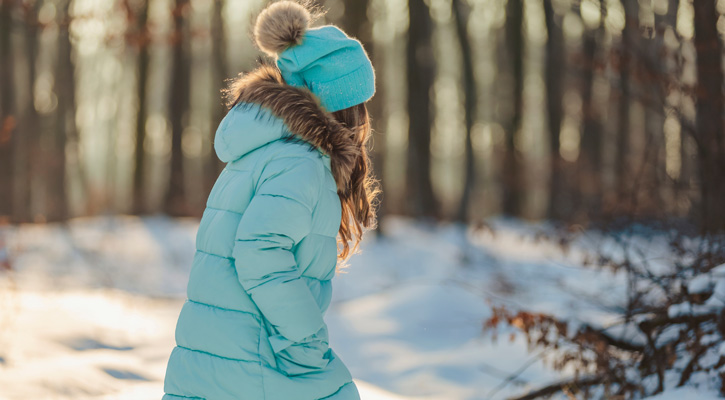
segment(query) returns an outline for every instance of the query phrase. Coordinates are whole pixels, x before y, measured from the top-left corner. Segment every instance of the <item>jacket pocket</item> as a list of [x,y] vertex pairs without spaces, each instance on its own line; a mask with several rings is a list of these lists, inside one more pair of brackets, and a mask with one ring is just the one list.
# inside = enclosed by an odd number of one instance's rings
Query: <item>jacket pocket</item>
[[292,341],[279,334],[272,335],[268,339],[271,346],[274,352],[278,370],[288,376],[300,375],[317,371],[324,369],[329,364],[331,357],[328,341],[327,327],[323,326],[318,332],[298,342]]

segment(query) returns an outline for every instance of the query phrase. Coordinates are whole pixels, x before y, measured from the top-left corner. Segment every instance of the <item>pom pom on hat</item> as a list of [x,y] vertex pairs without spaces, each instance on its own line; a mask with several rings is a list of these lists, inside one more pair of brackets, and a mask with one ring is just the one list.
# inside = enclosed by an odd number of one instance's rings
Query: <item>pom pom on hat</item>
[[303,37],[309,26],[312,17],[309,11],[304,6],[293,1],[282,1],[271,4],[261,12],[256,21],[254,29],[254,37],[256,42],[260,49],[271,56],[275,56],[290,47],[301,43]]

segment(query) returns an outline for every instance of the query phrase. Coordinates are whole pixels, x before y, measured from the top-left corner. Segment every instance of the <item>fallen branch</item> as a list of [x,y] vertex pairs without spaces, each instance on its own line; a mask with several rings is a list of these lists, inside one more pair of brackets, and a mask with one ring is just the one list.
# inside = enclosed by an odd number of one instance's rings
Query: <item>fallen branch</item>
[[685,385],[689,380],[696,367],[699,360],[704,355],[708,348],[703,346],[696,351],[692,356],[691,360],[688,363],[683,371],[680,379],[678,383],[677,387],[681,387]]
[[710,313],[712,314],[684,315],[672,318],[671,318],[666,315],[657,316],[649,320],[646,320],[639,323],[639,328],[645,333],[657,328],[665,326],[681,324],[697,324],[710,321],[716,321],[718,317],[718,314]]
[[601,330],[593,328],[592,326],[586,325],[579,331],[582,333],[587,334],[587,333],[595,335],[605,342],[607,345],[618,348],[622,350],[633,352],[644,352],[644,347],[633,343],[618,339],[608,334]]

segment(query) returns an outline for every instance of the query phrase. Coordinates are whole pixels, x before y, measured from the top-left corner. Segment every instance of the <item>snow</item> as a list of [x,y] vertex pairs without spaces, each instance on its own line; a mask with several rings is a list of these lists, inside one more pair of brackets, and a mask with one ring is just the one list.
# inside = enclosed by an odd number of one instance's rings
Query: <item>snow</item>
[[[551,313],[568,320],[571,328],[584,323],[609,329],[609,333],[633,342],[642,341],[627,325],[623,325],[614,311],[625,300],[626,276],[606,270],[582,268],[588,243],[580,241],[563,254],[556,242],[536,237],[539,226],[503,219],[489,221],[493,231],[473,230],[456,225],[437,226],[397,217],[386,219],[386,238],[369,231],[360,253],[353,256],[348,267],[334,279],[333,301],[326,317],[332,346],[353,374],[364,400],[500,400],[566,377],[571,371],[552,371],[539,350],[529,349],[521,336],[509,337],[510,328],[503,328],[495,339],[482,331],[484,321],[491,315],[491,305]],[[159,399],[163,391],[163,375],[174,340],[174,328],[185,294],[198,220],[158,217],[101,217],[76,219],[64,225],[28,225],[0,228],[0,253],[7,256],[13,271],[0,273],[0,400],[39,399]],[[678,398],[709,399],[706,389],[677,388]]]
[[681,400],[685,399],[690,400],[690,399],[705,400],[715,400],[721,398],[714,394],[709,394],[700,390],[694,388],[688,387],[683,387],[666,391],[660,394],[649,398],[651,400]]
[[689,315],[691,315],[693,312],[691,304],[688,302],[682,302],[684,303],[675,304],[671,305],[668,309],[668,317],[672,319]]
[[721,277],[725,277],[725,264],[722,264],[712,269],[710,272],[713,276],[723,278]]
[[711,292],[714,285],[712,278],[709,274],[703,274],[695,277],[689,281],[688,286],[688,292],[691,294],[699,294]]

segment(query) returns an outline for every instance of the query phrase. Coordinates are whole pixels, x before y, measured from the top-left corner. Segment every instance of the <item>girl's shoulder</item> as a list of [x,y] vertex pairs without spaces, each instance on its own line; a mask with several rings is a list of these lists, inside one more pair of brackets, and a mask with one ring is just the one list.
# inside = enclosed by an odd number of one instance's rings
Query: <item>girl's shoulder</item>
[[325,178],[326,163],[329,158],[318,149],[309,143],[295,136],[287,136],[271,142],[259,149],[260,151],[256,165],[259,175],[263,173],[266,175],[276,173],[280,170],[288,170],[294,168],[300,169],[304,168],[306,173],[304,176],[316,181],[323,182]]

